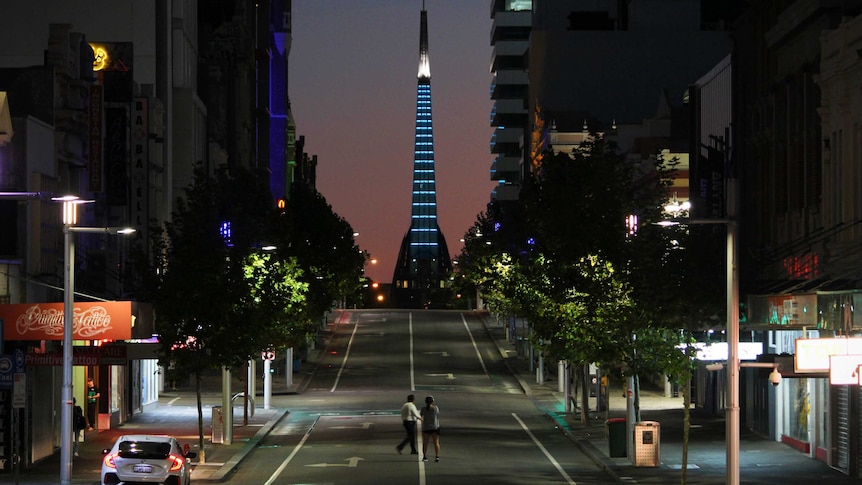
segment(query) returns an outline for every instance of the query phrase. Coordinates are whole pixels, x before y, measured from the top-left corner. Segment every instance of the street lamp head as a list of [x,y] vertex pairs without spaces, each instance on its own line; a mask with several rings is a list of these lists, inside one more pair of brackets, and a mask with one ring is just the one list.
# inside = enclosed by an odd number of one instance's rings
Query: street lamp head
[[52,201],[62,202],[62,213],[63,211],[62,220],[64,225],[73,225],[77,224],[77,204],[91,203],[95,200],[87,200],[81,199],[77,196],[73,195],[64,195],[66,196],[52,197]]

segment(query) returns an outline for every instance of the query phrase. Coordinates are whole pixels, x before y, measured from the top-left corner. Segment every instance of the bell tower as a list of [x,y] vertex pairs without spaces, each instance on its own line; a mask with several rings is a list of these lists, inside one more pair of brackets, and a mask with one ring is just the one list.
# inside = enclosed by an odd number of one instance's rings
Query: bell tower
[[423,4],[420,19],[420,41],[417,92],[412,194],[412,204],[410,228],[403,239],[396,265],[393,281],[393,288],[398,307],[421,308],[439,305],[446,296],[446,288],[452,267],[445,239],[438,225],[436,195],[435,165],[431,92],[431,78],[428,48],[427,14]]

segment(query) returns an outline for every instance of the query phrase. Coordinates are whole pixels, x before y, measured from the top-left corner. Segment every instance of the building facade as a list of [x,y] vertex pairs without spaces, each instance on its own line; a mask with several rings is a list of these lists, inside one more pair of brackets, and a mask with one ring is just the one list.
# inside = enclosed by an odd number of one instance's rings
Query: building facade
[[[862,98],[850,87],[857,81],[860,2],[801,1],[789,2],[757,2],[744,10],[734,24],[735,47],[729,62],[719,63],[693,86],[691,98],[694,108],[691,187],[708,209],[701,217],[724,217],[722,182],[733,176],[739,181],[738,205],[741,342],[760,346],[760,361],[775,363],[784,377],[778,387],[769,384],[763,369],[741,369],[742,425],[774,440],[782,442],[853,477],[862,477],[858,444],[862,429],[856,410],[862,403],[858,383],[848,383],[831,365],[833,339],[849,347],[862,342],[862,324],[854,309],[860,301],[859,224],[861,212],[858,193],[858,106]],[[698,400],[718,411],[726,405],[726,373],[699,373]],[[828,358],[814,366],[806,364],[812,346]]]
[[517,200],[521,181],[525,146],[524,141],[529,119],[527,111],[528,95],[527,53],[532,20],[532,0],[491,0],[491,39],[492,53],[491,70],[493,77],[491,88],[491,98],[494,103],[490,118],[491,125],[494,129],[489,148],[496,155],[491,167],[491,179],[498,184],[491,195],[491,200],[503,202]]

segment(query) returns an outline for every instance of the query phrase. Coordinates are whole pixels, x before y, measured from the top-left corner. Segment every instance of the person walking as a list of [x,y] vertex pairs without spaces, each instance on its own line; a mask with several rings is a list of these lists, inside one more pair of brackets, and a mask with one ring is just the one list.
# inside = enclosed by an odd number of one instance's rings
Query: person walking
[[418,454],[416,447],[416,429],[417,419],[421,420],[420,414],[414,403],[415,399],[415,395],[409,394],[406,401],[401,408],[401,415],[404,427],[406,431],[406,437],[395,447],[400,455],[404,447],[409,443],[411,448],[411,454]]
[[95,385],[92,377],[87,377],[87,415],[88,427],[90,430],[94,429],[96,423],[97,409],[97,403],[100,396],[98,387]]
[[425,405],[420,411],[420,418],[422,422],[423,450],[423,461],[427,462],[428,443],[429,439],[433,441],[435,452],[435,462],[439,462],[440,458],[440,444],[439,437],[440,433],[439,418],[439,409],[432,396],[425,397]]
[[79,444],[81,433],[86,427],[86,419],[81,406],[77,405],[75,397],[73,400],[73,453],[75,457],[79,457]]

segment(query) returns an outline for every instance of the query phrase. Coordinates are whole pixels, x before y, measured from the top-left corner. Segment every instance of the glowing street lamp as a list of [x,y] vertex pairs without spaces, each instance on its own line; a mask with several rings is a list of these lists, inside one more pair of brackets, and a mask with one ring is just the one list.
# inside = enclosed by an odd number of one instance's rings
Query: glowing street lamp
[[90,200],[83,200],[75,196],[64,196],[51,199],[62,203],[62,219],[64,226],[64,286],[63,377],[61,419],[61,485],[67,485],[71,484],[72,458],[73,365],[73,351],[72,346],[74,323],[74,257],[75,253],[74,240],[74,233],[121,234],[129,234],[136,231],[131,228],[94,227],[77,227],[77,205],[94,202]]

